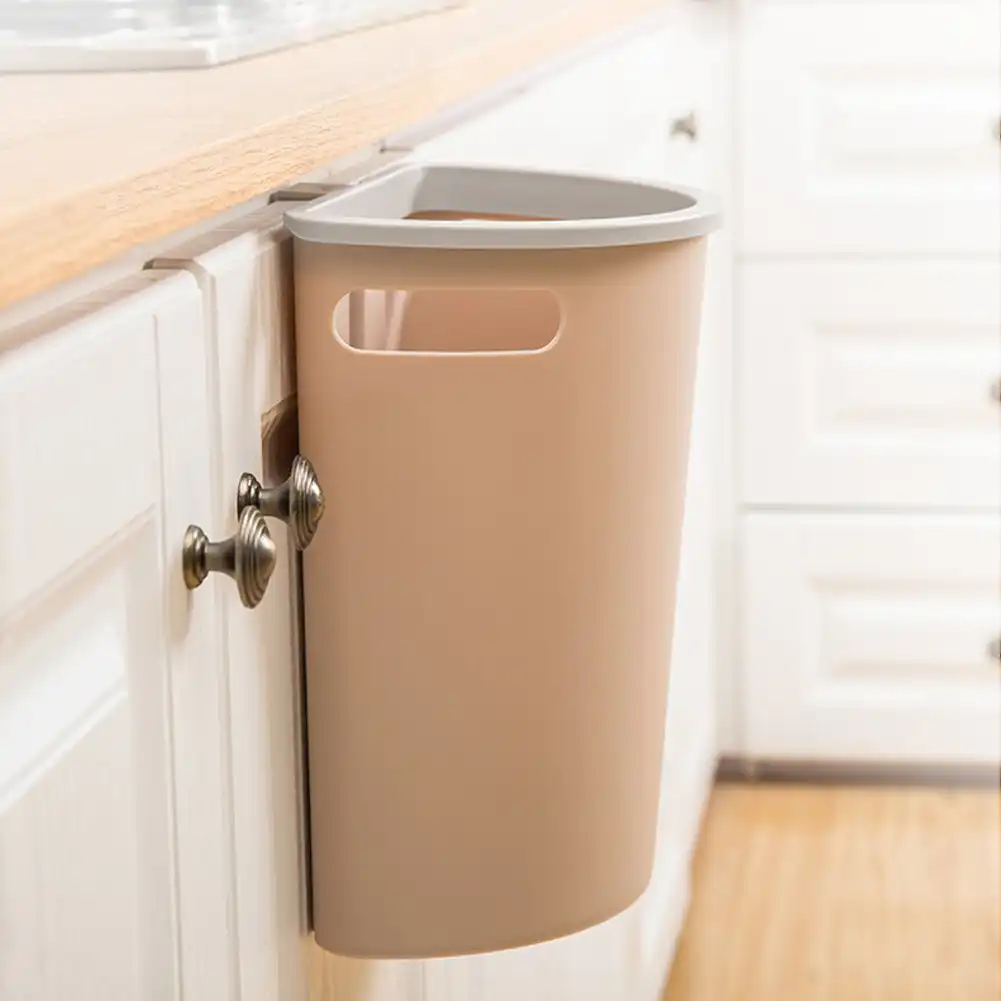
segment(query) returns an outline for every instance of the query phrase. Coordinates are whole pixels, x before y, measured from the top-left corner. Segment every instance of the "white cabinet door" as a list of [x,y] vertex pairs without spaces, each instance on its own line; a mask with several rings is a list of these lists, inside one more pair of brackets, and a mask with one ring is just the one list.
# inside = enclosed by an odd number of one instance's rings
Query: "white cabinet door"
[[[304,807],[301,761],[300,698],[295,567],[283,524],[271,520],[268,527],[278,547],[278,563],[263,600],[253,611],[242,607],[234,587],[226,592],[223,609],[233,815],[234,883],[241,1001],[299,1001],[306,993],[300,937],[306,933]],[[236,492],[241,473],[248,470],[267,484],[274,481],[275,471],[264,472],[268,418],[294,391],[294,367],[290,293],[290,243],[270,238],[243,221],[171,253],[175,265],[187,264],[200,283],[207,306],[207,335],[211,359],[212,495],[218,533],[229,536],[236,528]],[[268,438],[268,443],[282,451],[282,459],[290,444]],[[290,424],[294,449],[294,411]]]
[[[307,906],[307,799],[303,766],[304,728],[298,559],[283,523],[270,518],[267,525],[278,546],[278,564],[261,604],[251,611],[241,606],[234,588],[225,593],[224,617],[235,862],[235,902],[239,949],[240,1001],[409,1001],[419,1001],[420,969],[416,964],[363,962],[332,958],[318,949],[309,934]],[[205,296],[212,371],[212,495],[219,533],[229,534],[236,526],[236,492],[241,473],[251,472],[267,487],[285,480],[297,448],[291,239],[280,223],[285,206],[278,204],[173,250],[157,267],[187,267],[197,279]]]
[[996,509],[1001,502],[1001,402],[996,395],[1001,384],[1001,262],[902,262],[754,263],[741,266],[740,367],[742,497],[750,504],[945,506]]
[[997,254],[1001,246],[1001,136],[1001,24],[997,0],[930,0],[918,3],[895,0],[753,0],[746,4],[739,39],[737,99],[741,141],[742,205],[739,245],[743,252],[777,254],[805,252],[928,253],[973,252]]
[[634,1001],[639,968],[636,931],[637,911],[635,907],[598,926],[553,942],[477,957],[426,962],[426,1001],[569,1001]]
[[896,762],[997,763],[1001,757],[1001,668],[995,646],[1001,629],[998,594],[1001,589],[1001,520],[996,516],[761,514],[747,516],[744,523],[743,602],[747,753],[761,758]]
[[209,516],[207,415],[201,296],[192,278],[143,275],[45,321],[5,335],[0,355],[0,996],[7,1001],[228,1001],[235,999],[227,893],[229,865],[224,817],[220,698],[213,579],[196,595],[184,589],[180,553],[186,527]]

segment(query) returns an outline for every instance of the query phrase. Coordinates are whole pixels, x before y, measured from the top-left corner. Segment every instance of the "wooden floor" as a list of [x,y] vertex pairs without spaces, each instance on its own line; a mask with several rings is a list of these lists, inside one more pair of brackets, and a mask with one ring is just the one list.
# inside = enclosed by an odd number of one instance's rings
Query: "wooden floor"
[[1001,799],[998,792],[766,785],[720,785],[713,795],[696,863],[692,905],[664,1001],[999,1001],[1001,995]]

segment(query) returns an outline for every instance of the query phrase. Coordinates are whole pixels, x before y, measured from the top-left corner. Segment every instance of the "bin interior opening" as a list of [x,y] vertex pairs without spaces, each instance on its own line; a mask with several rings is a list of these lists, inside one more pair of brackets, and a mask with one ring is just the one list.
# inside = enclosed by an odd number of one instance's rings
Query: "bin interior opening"
[[553,174],[537,171],[412,164],[394,169],[287,212],[286,223],[297,238],[308,242],[391,247],[532,249],[611,246],[666,242],[703,235],[716,226],[716,212],[699,193],[647,182],[589,175]]
[[459,168],[434,165],[404,168],[339,193],[327,203],[332,215],[376,219],[433,218],[426,214],[455,213],[468,218],[549,221],[645,216],[691,208],[696,200],[682,191],[594,176],[553,175],[541,172]]
[[359,289],[344,295],[334,308],[332,333],[345,345],[366,352],[418,352],[460,354],[490,352],[530,352],[544,350],[557,339],[562,323],[562,309],[556,295],[548,289],[469,289],[424,288],[411,290]]
[[428,209],[412,212],[404,218],[411,220],[431,220],[448,221],[479,220],[517,222],[529,221],[533,222],[554,221],[553,217],[494,212],[485,212],[437,209]]

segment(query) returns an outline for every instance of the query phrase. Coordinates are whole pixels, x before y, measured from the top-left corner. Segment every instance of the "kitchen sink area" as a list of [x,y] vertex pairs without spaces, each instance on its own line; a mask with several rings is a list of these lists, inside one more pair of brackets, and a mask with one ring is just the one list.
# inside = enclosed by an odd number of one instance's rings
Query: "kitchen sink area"
[[460,5],[464,0],[227,0],[218,3],[201,0],[11,0],[0,5],[0,72],[59,72],[152,70],[207,67],[299,44],[303,44]]

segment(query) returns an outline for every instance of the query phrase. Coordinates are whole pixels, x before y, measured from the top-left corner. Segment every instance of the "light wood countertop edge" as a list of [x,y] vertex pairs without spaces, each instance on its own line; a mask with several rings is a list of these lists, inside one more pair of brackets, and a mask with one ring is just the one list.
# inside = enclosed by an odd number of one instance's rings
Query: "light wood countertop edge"
[[[139,75],[117,122],[114,118],[116,96],[131,81],[119,73],[0,79],[0,186],[5,190],[0,212],[0,308],[110,261],[138,245],[162,238],[258,196],[502,83],[505,79],[665,7],[664,0],[559,0],[474,0],[470,6],[213,69]],[[84,142],[87,113],[104,129],[97,138],[113,148],[80,150],[81,169],[73,170],[74,143]],[[74,105],[80,111],[78,134],[48,136],[45,115],[50,116],[54,135],[73,121]],[[326,64],[342,67],[328,87]],[[34,119],[23,103],[32,101],[44,114]],[[262,86],[283,88],[280,96],[260,91]],[[254,121],[256,93],[261,94],[261,108]],[[300,70],[303,80],[301,102],[296,92]],[[155,119],[147,105],[159,101]]]

